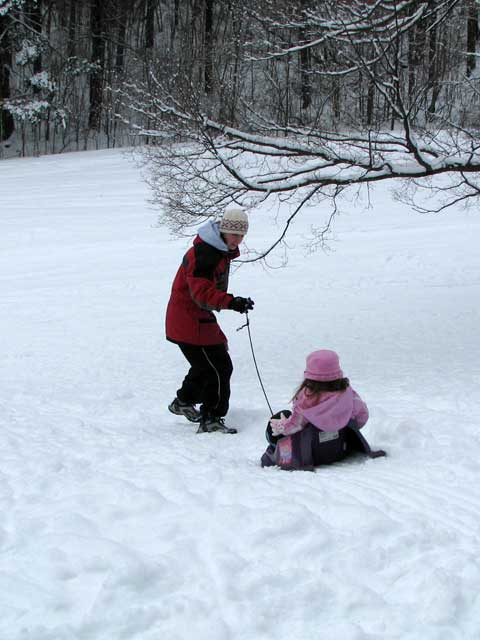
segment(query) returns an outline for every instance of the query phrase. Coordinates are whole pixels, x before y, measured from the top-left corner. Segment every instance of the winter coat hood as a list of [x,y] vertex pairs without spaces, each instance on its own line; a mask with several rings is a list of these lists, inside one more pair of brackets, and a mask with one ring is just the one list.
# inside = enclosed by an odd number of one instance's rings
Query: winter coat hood
[[229,252],[229,248],[222,239],[219,228],[219,222],[217,221],[209,220],[203,225],[198,229],[198,235],[200,239],[210,245],[223,252]]
[[312,424],[323,431],[333,432],[342,428],[348,423],[351,418],[366,412],[366,416],[361,416],[361,427],[368,417],[368,413],[363,402],[352,388],[348,387],[344,392],[331,392],[322,394],[318,403],[308,408],[303,409],[302,413],[305,419]]

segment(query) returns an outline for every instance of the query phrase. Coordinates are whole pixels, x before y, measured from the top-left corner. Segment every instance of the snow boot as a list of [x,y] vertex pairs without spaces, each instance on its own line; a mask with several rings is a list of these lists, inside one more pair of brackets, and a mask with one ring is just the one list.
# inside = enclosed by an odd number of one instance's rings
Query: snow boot
[[181,415],[191,422],[199,423],[201,419],[201,413],[196,409],[194,405],[181,402],[177,397],[167,406],[170,412],[176,415]]
[[197,434],[201,433],[212,432],[219,432],[229,434],[236,434],[238,430],[226,426],[223,417],[203,416],[200,421],[200,424],[197,431]]

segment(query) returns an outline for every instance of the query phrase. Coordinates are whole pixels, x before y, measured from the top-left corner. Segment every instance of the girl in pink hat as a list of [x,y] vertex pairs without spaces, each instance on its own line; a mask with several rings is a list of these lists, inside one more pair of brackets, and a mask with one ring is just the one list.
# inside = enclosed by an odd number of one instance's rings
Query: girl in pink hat
[[373,452],[359,430],[365,425],[369,416],[366,404],[352,387],[341,369],[338,355],[332,350],[317,350],[307,357],[303,381],[293,397],[293,410],[280,412],[272,416],[267,427],[266,437],[270,444],[262,458],[262,466],[277,465],[286,469],[310,469],[321,464],[328,464],[340,460],[353,451],[360,451],[374,457],[386,454],[382,451]]

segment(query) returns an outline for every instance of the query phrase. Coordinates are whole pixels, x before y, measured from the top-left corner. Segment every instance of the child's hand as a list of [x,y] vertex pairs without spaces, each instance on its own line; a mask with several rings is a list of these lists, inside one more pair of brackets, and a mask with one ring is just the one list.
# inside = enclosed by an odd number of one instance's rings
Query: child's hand
[[284,431],[284,427],[288,420],[288,419],[282,412],[279,418],[272,418],[269,423],[272,430],[272,434],[275,436],[282,435]]

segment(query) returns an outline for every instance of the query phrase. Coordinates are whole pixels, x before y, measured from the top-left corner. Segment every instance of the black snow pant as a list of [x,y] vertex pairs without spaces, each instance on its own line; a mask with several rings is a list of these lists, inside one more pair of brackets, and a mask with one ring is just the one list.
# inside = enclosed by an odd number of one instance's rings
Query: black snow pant
[[177,392],[177,396],[181,402],[192,404],[201,403],[200,411],[205,415],[223,417],[228,413],[230,393],[230,380],[233,370],[233,365],[226,344],[221,344],[205,346],[200,346],[183,343],[177,343],[184,356],[190,364],[190,369]]

